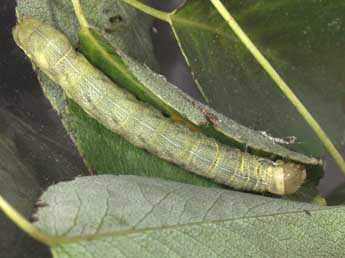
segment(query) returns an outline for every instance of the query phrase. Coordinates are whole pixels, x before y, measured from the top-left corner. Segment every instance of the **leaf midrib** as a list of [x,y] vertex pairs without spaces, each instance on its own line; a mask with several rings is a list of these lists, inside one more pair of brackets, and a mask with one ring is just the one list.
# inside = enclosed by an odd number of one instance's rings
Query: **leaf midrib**
[[[124,230],[114,231],[103,233],[99,233],[81,236],[61,237],[55,237],[57,245],[62,244],[66,244],[77,243],[81,241],[89,241],[96,240],[109,237],[122,237],[129,236],[135,234],[144,233],[152,231],[170,230],[183,228],[187,227],[204,225],[213,224],[220,224],[232,221],[246,220],[253,219],[279,216],[286,215],[290,215],[302,213],[305,213],[305,210],[300,210],[296,211],[289,211],[280,213],[272,214],[257,215],[245,217],[240,217],[222,220],[204,221],[187,223],[171,225],[164,225],[155,227],[139,228],[132,228]],[[327,212],[330,210],[344,209],[343,205],[338,207],[332,207],[324,208],[313,210],[307,210],[311,214],[307,216],[313,216],[314,213],[319,212]]]
[[234,37],[229,33],[229,30],[225,31],[221,29],[216,29],[215,27],[207,25],[208,24],[198,22],[191,20],[179,17],[174,16],[176,15],[171,15],[170,18],[173,26],[175,25],[173,24],[187,25],[194,28],[198,29],[202,29],[202,30],[211,32],[219,35],[230,40],[232,40],[236,37]]

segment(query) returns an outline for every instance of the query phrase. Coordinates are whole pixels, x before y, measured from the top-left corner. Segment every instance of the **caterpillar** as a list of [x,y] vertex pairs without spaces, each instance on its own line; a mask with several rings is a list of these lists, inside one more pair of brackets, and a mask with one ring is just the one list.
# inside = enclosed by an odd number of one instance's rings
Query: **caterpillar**
[[306,172],[303,165],[287,161],[279,160],[275,162],[271,160],[253,155],[220,143],[213,139],[199,132],[192,131],[183,125],[174,122],[150,105],[139,100],[133,95],[114,83],[100,71],[90,64],[86,58],[75,50],[65,35],[51,26],[33,18],[24,18],[13,28],[13,36],[17,44],[26,54],[36,66],[40,69],[52,80],[62,87],[67,97],[72,99],[82,107],[85,112],[115,133],[119,134],[134,145],[175,164],[181,166],[187,170],[240,190],[246,190],[260,192],[270,192],[279,196],[296,192],[305,180]]

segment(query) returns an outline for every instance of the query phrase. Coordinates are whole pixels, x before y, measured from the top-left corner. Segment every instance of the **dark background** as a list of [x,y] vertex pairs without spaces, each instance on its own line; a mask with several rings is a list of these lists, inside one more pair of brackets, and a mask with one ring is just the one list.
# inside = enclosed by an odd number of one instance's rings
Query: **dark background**
[[[36,196],[27,196],[27,200],[36,199],[50,185],[63,180],[69,180],[80,174],[88,173],[79,155],[61,123],[57,114],[44,96],[30,62],[13,41],[11,31],[16,22],[14,0],[1,0],[0,5],[0,133],[16,145],[16,154],[20,161],[33,172],[33,176],[40,189],[35,189]],[[27,258],[31,257],[40,258],[52,257],[48,248],[30,238],[20,230],[0,212],[0,258]],[[0,193],[9,199],[11,192],[2,192],[1,185],[7,184],[0,177]],[[22,188],[25,183],[18,180],[17,187]],[[11,204],[23,213],[17,203]],[[34,203],[32,203],[32,211],[29,215],[35,211]]]
[[[81,159],[63,127],[58,116],[45,97],[29,61],[22,52],[15,44],[12,38],[11,31],[16,22],[15,13],[15,0],[1,0],[0,9],[0,133],[4,134],[14,142],[18,150],[21,160],[35,171],[35,177],[40,187],[39,192],[55,182],[71,179],[80,174],[88,174]],[[166,76],[169,81],[178,86],[195,98],[201,100],[200,95],[195,85],[168,25],[163,22],[156,20],[153,25],[152,36],[155,46],[155,52],[159,61],[162,74]],[[37,258],[50,257],[49,250],[45,247],[28,237],[14,226],[6,217],[0,214],[0,257],[8,258],[15,257],[33,257]],[[331,173],[337,170],[333,161],[329,159],[326,170],[330,172],[320,185],[321,194],[330,196],[330,203],[334,203],[345,195],[340,191],[334,192],[335,186],[339,186],[341,182],[345,182],[344,178],[338,173]],[[156,8],[167,11],[174,9],[183,0],[161,1],[157,0],[152,3]],[[6,229],[9,235],[13,231],[12,238],[6,238]],[[28,137],[28,130],[30,130],[32,137]]]

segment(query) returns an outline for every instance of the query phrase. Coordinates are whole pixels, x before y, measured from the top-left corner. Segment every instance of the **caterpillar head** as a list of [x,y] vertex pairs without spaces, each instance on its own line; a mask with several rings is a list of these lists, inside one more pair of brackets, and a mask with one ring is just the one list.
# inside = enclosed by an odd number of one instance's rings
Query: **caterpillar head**
[[280,195],[283,195],[295,193],[300,187],[303,183],[306,177],[306,171],[304,166],[296,163],[288,162],[286,163],[280,160],[278,160],[275,165],[272,169],[272,180],[268,190],[272,193]]
[[12,33],[15,41],[18,46],[22,49],[35,65],[36,65],[41,69],[45,71],[49,71],[49,70],[68,50],[71,46],[66,36],[51,26],[31,17],[25,17],[13,28]]

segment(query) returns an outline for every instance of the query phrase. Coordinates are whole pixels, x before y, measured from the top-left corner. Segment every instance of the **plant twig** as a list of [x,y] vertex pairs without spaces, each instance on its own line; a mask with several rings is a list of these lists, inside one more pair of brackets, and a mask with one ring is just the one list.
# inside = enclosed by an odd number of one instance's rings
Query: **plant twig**
[[80,2],[79,0],[71,0],[74,8],[75,12],[76,15],[80,25],[83,28],[89,28],[89,25],[84,15],[81,7]]
[[[220,0],[211,0],[211,2],[241,41],[247,48],[264,69],[267,73],[295,107],[316,134],[337,163],[344,175],[345,175],[345,162],[344,160],[334,145],[325,132],[311,114],[286,83],[265,57],[245,33],[224,6]],[[171,13],[160,11],[142,3],[137,0],[121,0],[149,15],[167,22],[172,26],[172,22],[171,18],[174,12]],[[80,23],[82,28],[86,26],[82,24],[87,24],[80,8],[79,0],[72,0]]]
[[28,234],[33,238],[51,247],[57,244],[57,240],[53,237],[50,236],[31,224],[28,220],[15,210],[0,194],[0,210],[2,210],[8,217],[14,223],[21,229]]
[[149,15],[167,22],[167,23],[171,24],[171,13],[161,11],[144,4],[137,0],[121,0],[124,2]]
[[261,65],[294,106],[314,131],[324,145],[330,153],[340,168],[345,176],[345,164],[344,160],[327,135],[318,123],[313,117],[303,104],[294,93],[268,61],[260,51],[250,39],[241,28],[225,7],[220,0],[211,0],[212,3],[233,31]]

